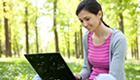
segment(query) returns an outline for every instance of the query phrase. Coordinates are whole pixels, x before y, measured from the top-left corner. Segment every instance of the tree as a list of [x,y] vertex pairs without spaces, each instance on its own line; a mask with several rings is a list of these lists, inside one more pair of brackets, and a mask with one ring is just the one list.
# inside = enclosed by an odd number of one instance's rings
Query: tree
[[[114,0],[107,0],[103,1],[99,0],[102,6],[103,10],[103,11],[105,14],[105,16],[104,17],[107,22],[108,23],[112,26],[110,27],[116,27],[120,29],[125,35],[127,38],[128,43],[128,47],[132,46],[131,47],[131,50],[133,51],[131,51],[133,55],[135,54],[139,54],[137,53],[138,51],[139,50],[135,47],[139,44],[138,43],[136,39],[136,35],[138,32],[138,21],[137,23],[138,19],[137,20],[138,16],[138,12],[140,12],[138,8],[139,8],[139,5],[138,4],[140,3],[139,0],[116,0],[118,1]],[[139,55],[135,55],[137,56]]]
[[[53,26],[52,28],[51,31],[53,31],[54,32],[54,40],[55,40],[55,50],[56,52],[59,52],[59,38],[58,38],[58,33],[57,30],[58,28],[57,28],[57,12],[56,11],[57,11],[57,8],[58,6],[57,6],[58,0],[46,0],[46,2],[44,6],[46,8],[47,12],[44,13],[44,15],[48,15],[51,16],[53,20]],[[53,5],[53,6],[50,6],[50,5]],[[47,12],[48,12],[48,13]]]
[[26,38],[26,53],[29,54],[29,39],[28,34],[29,36],[28,29],[28,6],[25,6],[25,18],[26,16],[25,26]]
[[2,30],[1,25],[2,27],[1,23],[1,19],[0,22],[0,56],[1,58],[2,50],[2,39],[1,32],[2,34],[1,28]]
[[36,52],[39,53],[39,49],[38,36],[38,31],[37,22],[38,14],[37,16],[38,9],[37,4],[37,0],[36,1],[36,6],[35,11],[36,9],[35,14],[36,12],[35,17],[35,28],[36,40]]
[[[3,30],[2,25],[2,17],[4,16],[0,16],[0,58],[2,54],[2,28]],[[3,10],[4,9],[0,8],[0,14],[2,14]],[[2,4],[2,1],[0,1],[0,5],[1,5],[0,7],[4,6]]]
[[80,52],[79,45],[79,39],[80,41],[78,34],[78,32],[75,32],[75,50],[76,58],[79,58],[80,57],[80,53],[79,50]]
[[5,2],[4,0],[3,5],[4,16],[4,20],[5,32],[5,42],[6,46],[5,44],[6,48],[5,52],[6,51],[5,53],[6,57],[11,57],[12,56],[11,51],[11,46],[9,33],[8,20],[8,9],[5,8],[8,7],[6,0]]
[[131,48],[131,51],[132,57],[136,57],[134,58],[139,59],[139,46],[137,45],[139,45],[138,40],[139,33],[138,35],[139,31],[139,25],[138,27],[139,23],[138,20],[139,22],[139,18],[140,10],[138,9],[140,6],[139,7],[138,3],[140,3],[140,2],[136,1],[131,1],[129,5],[129,9],[131,10],[127,11],[126,16],[126,20],[125,21],[128,28],[127,27],[127,31],[126,34],[127,32],[128,46],[132,47]]
[[55,42],[56,48],[56,52],[59,52],[59,46],[58,39],[58,35],[56,25],[56,14],[57,4],[57,0],[54,0],[53,3],[53,8],[54,6],[53,11],[53,26],[55,37]]
[[[57,11],[58,9],[57,14],[57,26],[58,26],[57,28],[59,32],[59,38],[60,36],[59,40],[61,45],[60,44],[60,52],[62,47],[61,44],[62,45],[61,41],[62,41],[66,42],[62,44],[64,45],[68,45],[64,47],[63,45],[63,47],[68,49],[66,50],[68,51],[64,52],[68,54],[68,58],[70,58],[71,54],[75,54],[73,55],[76,56],[78,50],[79,52],[79,57],[80,55],[80,47],[81,47],[79,31],[80,31],[80,26],[79,26],[77,16],[76,17],[75,12],[77,5],[76,5],[79,1],[64,0],[60,0],[58,3],[59,7],[58,5]],[[75,36],[75,32],[77,32],[76,36],[78,37],[76,38]],[[75,41],[76,40],[74,39],[78,39],[76,43]],[[65,36],[67,37],[62,37],[64,36]]]
[[80,24],[80,38],[81,46],[80,44],[81,48],[81,53],[80,51],[81,55],[81,58],[83,58],[83,42],[82,44],[83,40],[81,39],[83,39],[82,35],[83,37],[82,32],[82,26]]

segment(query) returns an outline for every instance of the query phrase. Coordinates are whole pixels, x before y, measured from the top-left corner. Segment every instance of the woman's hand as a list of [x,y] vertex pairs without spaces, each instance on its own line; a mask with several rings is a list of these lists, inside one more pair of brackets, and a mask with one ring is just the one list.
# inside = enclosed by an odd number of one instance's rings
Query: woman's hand
[[81,80],[81,76],[78,74],[74,73],[74,75],[76,79],[77,80]]

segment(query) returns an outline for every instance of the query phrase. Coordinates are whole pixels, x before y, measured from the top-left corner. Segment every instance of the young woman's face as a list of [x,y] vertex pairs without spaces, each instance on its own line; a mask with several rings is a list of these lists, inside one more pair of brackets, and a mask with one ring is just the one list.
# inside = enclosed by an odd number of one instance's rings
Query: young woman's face
[[90,32],[94,32],[96,28],[100,25],[101,19],[100,20],[101,16],[99,12],[98,13],[97,15],[96,15],[92,13],[88,12],[90,11],[85,10],[81,10],[81,11],[78,15],[79,20],[81,21],[82,25],[83,26]]

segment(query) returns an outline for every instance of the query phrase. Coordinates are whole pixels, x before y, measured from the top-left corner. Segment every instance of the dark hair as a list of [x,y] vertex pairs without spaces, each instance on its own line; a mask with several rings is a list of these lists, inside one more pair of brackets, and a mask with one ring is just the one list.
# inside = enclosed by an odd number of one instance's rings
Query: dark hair
[[[99,13],[97,12],[101,10],[102,12],[102,9],[99,3],[95,0],[83,0],[78,6],[76,12],[77,17],[78,15],[79,14],[81,10],[86,10],[96,15]],[[109,27],[103,20],[101,17],[101,20],[105,26]],[[102,15],[103,17],[103,12]]]

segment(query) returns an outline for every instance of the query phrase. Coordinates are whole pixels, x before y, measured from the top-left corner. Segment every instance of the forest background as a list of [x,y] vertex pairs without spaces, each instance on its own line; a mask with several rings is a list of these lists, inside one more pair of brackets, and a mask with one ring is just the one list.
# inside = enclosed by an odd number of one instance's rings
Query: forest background
[[[86,30],[85,28],[81,26],[80,22],[77,17],[75,13],[78,5],[81,1],[82,0],[0,0],[0,56],[2,59],[11,57],[12,58],[19,57],[23,57],[24,54],[38,53],[55,52],[60,52],[64,57],[68,57],[69,59],[74,57],[78,59],[84,58],[83,57],[83,51],[82,38]],[[103,11],[103,18],[104,20],[110,27],[119,29],[123,32],[127,39],[128,48],[126,56],[126,60],[129,59],[134,59],[139,60],[140,56],[140,23],[140,0],[96,0],[101,4]]]
[[[0,0],[0,53],[0,57],[3,53],[6,57],[10,57],[14,55],[19,55],[33,53],[55,52],[59,52],[64,55],[70,57],[70,56],[74,56],[78,58],[83,57],[82,38],[85,32],[86,32],[85,28],[81,26],[80,22],[75,14],[76,9],[80,1],[81,0]],[[108,0],[98,0],[101,5],[103,9],[104,14],[103,18],[104,20],[110,27],[117,28],[122,31],[125,35],[127,39],[128,47],[127,55],[126,58],[130,56],[131,54],[131,57],[139,58],[140,28],[137,26],[140,26],[140,0]]]

